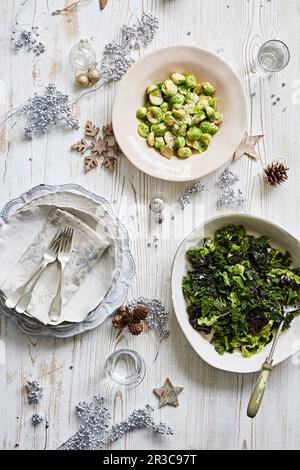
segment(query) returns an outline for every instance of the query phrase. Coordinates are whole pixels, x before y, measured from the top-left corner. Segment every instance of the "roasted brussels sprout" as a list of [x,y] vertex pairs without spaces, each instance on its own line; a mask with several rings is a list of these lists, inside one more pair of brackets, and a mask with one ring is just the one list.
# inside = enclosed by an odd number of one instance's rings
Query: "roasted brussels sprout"
[[170,77],[161,83],[149,85],[146,90],[147,98],[146,103],[137,109],[136,116],[139,121],[138,132],[141,137],[146,138],[149,146],[159,150],[164,157],[169,159],[173,156],[175,148],[178,158],[187,158],[194,152],[202,153],[207,149],[212,140],[212,136],[218,131],[220,125],[223,121],[223,114],[218,109],[218,99],[214,96],[215,86],[209,82],[200,83],[193,74],[183,74],[175,71]]

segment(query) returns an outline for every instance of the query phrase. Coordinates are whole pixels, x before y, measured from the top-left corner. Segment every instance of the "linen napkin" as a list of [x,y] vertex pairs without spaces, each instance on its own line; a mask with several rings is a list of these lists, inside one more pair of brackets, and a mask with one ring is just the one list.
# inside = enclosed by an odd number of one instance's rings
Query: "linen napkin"
[[[64,307],[76,292],[88,274],[102,255],[109,245],[108,241],[100,236],[81,220],[69,213],[59,209],[56,209],[51,212],[46,221],[14,268],[9,274],[2,287],[3,292],[7,296],[28,280],[37,268],[42,259],[43,254],[54,236],[59,229],[67,225],[74,228],[72,251],[65,271],[64,282],[62,290],[62,322]],[[30,315],[45,324],[49,324],[49,310],[58,285],[60,269],[59,262],[47,266],[33,292],[32,299],[27,311]]]

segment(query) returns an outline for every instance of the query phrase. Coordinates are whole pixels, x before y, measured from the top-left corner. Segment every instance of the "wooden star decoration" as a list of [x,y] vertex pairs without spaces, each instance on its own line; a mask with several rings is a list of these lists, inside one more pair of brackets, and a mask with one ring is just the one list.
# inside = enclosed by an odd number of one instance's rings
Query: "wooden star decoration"
[[246,155],[251,158],[255,160],[257,160],[258,156],[255,147],[260,140],[265,136],[263,135],[259,135],[249,136],[247,132],[246,132],[244,138],[234,154],[234,159],[235,161],[239,160],[242,156]]
[[167,405],[170,405],[178,408],[179,404],[177,396],[182,392],[183,388],[184,387],[177,387],[173,386],[169,378],[167,378],[163,386],[164,387],[153,389],[154,394],[156,394],[159,398],[159,407],[163,407]]
[[92,145],[92,152],[94,152],[99,156],[103,155],[107,150],[107,142],[103,139],[100,136],[99,138],[95,140],[95,141]]

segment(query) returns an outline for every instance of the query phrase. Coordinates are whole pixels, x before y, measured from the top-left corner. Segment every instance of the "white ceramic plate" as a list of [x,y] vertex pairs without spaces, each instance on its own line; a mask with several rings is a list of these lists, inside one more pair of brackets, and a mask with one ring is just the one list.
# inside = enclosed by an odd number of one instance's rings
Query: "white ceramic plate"
[[[232,354],[226,353],[222,356],[217,353],[214,348],[205,337],[191,326],[186,311],[186,302],[182,290],[182,279],[187,271],[187,266],[185,253],[187,249],[196,244],[205,236],[213,236],[216,230],[230,224],[243,225],[246,229],[248,233],[256,235],[267,235],[272,241],[273,246],[290,252],[292,256],[294,266],[300,266],[300,242],[292,235],[280,227],[269,221],[249,215],[228,215],[216,217],[205,222],[191,233],[181,244],[178,249],[174,259],[172,274],[172,295],[173,303],[177,319],[182,330],[191,345],[201,358],[214,367],[231,372],[244,373],[256,372],[260,369],[270,350],[271,344],[267,346],[259,353],[249,358],[245,358],[237,351]],[[274,365],[278,364],[285,360],[300,350],[300,317],[296,317],[291,324],[291,328],[283,333],[280,338],[275,352]]]
[[[243,138],[247,127],[247,101],[242,85],[238,77],[231,67],[218,56],[207,50],[196,47],[183,45],[169,47],[157,50],[147,55],[131,67],[121,81],[115,99],[113,109],[113,123],[114,133],[119,145],[126,156],[137,168],[150,175],[162,179],[172,181],[190,181],[204,176],[220,167],[230,159]],[[141,138],[137,133],[138,122],[136,115],[137,108],[145,103],[145,89],[149,84],[158,83],[166,79],[175,71],[185,73],[192,73],[196,75],[199,81],[211,81],[216,87],[216,95],[219,102],[218,109],[224,113],[224,122],[205,153],[192,155],[189,159],[183,160],[173,157],[169,160],[162,157],[158,151],[149,147],[145,139]]]

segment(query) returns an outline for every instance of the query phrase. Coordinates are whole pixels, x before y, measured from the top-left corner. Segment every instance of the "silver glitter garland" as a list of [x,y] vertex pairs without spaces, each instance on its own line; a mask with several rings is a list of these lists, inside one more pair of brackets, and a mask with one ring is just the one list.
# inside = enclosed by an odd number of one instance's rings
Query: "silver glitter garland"
[[[31,139],[36,134],[42,134],[47,132],[50,124],[57,125],[64,123],[66,127],[78,129],[78,121],[71,115],[71,106],[75,104],[84,97],[100,89],[106,82],[120,80],[134,62],[130,55],[130,50],[137,47],[148,46],[153,39],[159,26],[158,19],[150,14],[143,13],[141,17],[136,24],[132,26],[123,25],[121,30],[122,36],[122,41],[120,45],[113,41],[107,44],[104,48],[101,64],[101,71],[103,79],[99,84],[86,91],[81,93],[70,102],[68,95],[63,94],[57,90],[55,84],[49,84],[46,88],[44,94],[40,96],[36,95],[28,100],[25,104],[14,110],[3,119],[0,123],[0,127],[9,119],[18,114],[23,113],[27,120],[27,124],[24,130],[25,136]],[[44,47],[40,43],[39,47]],[[44,51],[36,50],[40,53]]]
[[28,380],[27,383],[27,397],[30,405],[31,404],[39,404],[43,396],[43,392],[41,387],[39,383],[35,380]]
[[57,89],[55,84],[51,83],[46,86],[46,87],[42,95],[36,94],[23,105],[20,111],[25,117],[26,123],[24,130],[25,137],[32,139],[34,135],[46,133],[50,125],[54,125],[55,126],[63,124],[67,127],[75,129],[79,127],[77,119],[72,116],[68,95],[61,92]]
[[162,339],[168,337],[170,333],[166,328],[166,325],[169,313],[159,300],[155,299],[149,299],[144,297],[140,297],[131,301],[127,304],[127,308],[131,311],[139,305],[141,305],[147,308],[149,313],[145,321],[149,328],[155,331],[159,338]]
[[99,395],[94,397],[94,402],[79,402],[75,409],[81,423],[79,430],[64,444],[59,449],[74,450],[94,450],[97,448],[102,447],[106,442],[105,438],[107,437],[109,424],[108,423],[111,418],[111,416],[104,404],[104,397]]
[[129,56],[128,58],[127,52],[123,46],[118,44],[114,41],[111,42],[107,44],[106,43],[103,53],[101,64],[101,70],[103,77],[106,81],[116,81],[122,78],[122,77],[127,71],[134,62]]
[[98,448],[102,448],[107,444],[114,442],[121,438],[128,432],[137,429],[146,428],[154,433],[158,433],[162,435],[173,435],[173,430],[167,424],[162,422],[156,423],[153,418],[154,409],[150,405],[146,405],[144,408],[135,410],[125,419],[120,422],[115,424],[109,429],[109,423],[111,416],[108,410],[104,405],[104,397],[99,395],[94,397],[94,402],[80,402],[76,407],[77,414],[81,422],[79,430],[67,441],[59,447],[59,450],[94,450]]
[[205,187],[201,182],[200,180],[197,180],[193,186],[187,188],[179,198],[179,200],[178,200],[182,210],[184,210],[187,205],[191,204],[192,200],[192,194],[198,193],[202,192],[205,188]]
[[229,168],[227,166],[221,175],[217,183],[216,184],[219,189],[223,189],[228,188],[228,186],[232,185],[238,182],[239,180],[238,176],[233,174]]
[[130,49],[132,48],[137,49],[143,46],[147,47],[152,41],[159,27],[159,23],[158,19],[151,14],[147,14],[143,12],[141,17],[136,24],[132,25],[134,26],[123,25],[121,30],[122,36],[122,43],[125,48]]
[[119,80],[127,71],[133,63],[134,61],[129,55],[131,49],[137,49],[143,46],[148,46],[154,38],[159,26],[159,20],[152,15],[144,12],[136,24],[129,26],[124,24],[121,29],[122,40],[120,45],[114,41],[109,43],[105,46],[101,63],[101,70],[104,80],[109,81],[113,80],[114,81]]
[[158,433],[162,435],[173,435],[173,429],[165,423],[161,422],[155,423],[153,416],[154,410],[148,403],[144,408],[135,410],[129,415],[127,419],[123,420],[119,423],[113,425],[109,434],[109,441],[114,442],[123,437],[126,432],[136,429],[146,428],[154,433]]

